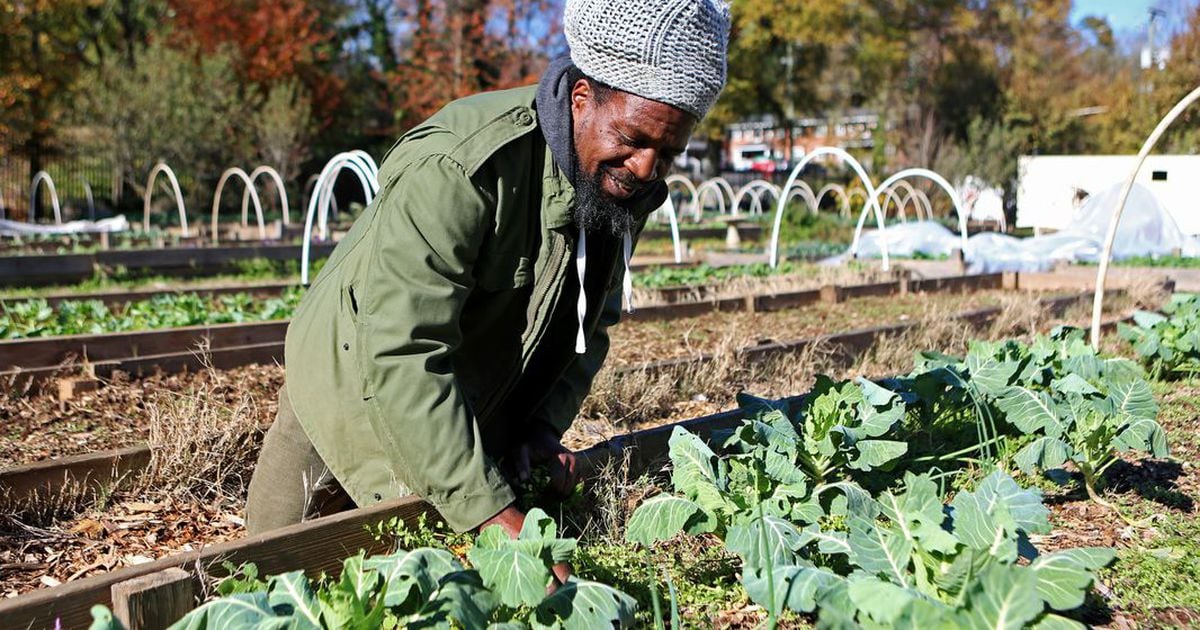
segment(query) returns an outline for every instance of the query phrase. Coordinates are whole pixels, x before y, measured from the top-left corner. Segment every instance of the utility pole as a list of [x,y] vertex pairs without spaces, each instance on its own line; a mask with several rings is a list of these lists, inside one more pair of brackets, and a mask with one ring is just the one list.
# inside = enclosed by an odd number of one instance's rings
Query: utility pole
[[795,116],[795,98],[793,90],[793,77],[795,62],[795,42],[787,41],[787,53],[784,57],[785,77],[785,98],[784,109],[785,141],[786,153],[784,157],[789,169],[793,166],[794,142],[793,132]]
[[1142,51],[1141,64],[1143,70],[1148,70],[1153,68],[1162,69],[1161,66],[1162,59],[1157,48],[1157,28],[1158,20],[1166,17],[1166,12],[1156,7],[1152,7],[1148,9],[1149,16],[1148,21],[1147,42]]

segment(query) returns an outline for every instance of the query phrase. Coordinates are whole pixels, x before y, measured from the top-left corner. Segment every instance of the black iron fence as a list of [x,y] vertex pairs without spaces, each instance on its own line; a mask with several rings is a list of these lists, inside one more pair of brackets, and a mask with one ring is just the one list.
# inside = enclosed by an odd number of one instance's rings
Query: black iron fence
[[16,220],[27,220],[32,207],[37,220],[54,217],[52,195],[56,194],[64,220],[77,219],[91,219],[107,216],[120,204],[122,195],[120,183],[109,161],[101,158],[73,157],[48,159],[43,162],[42,168],[45,175],[36,178],[36,190],[34,186],[36,173],[31,172],[29,160],[13,156],[0,157],[0,217]]

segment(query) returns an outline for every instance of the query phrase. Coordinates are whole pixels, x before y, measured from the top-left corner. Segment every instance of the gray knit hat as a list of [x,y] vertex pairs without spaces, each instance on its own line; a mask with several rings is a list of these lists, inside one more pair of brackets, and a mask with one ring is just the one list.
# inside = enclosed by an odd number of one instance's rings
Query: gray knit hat
[[702,118],[715,102],[726,81],[726,54],[730,24],[728,5],[721,0],[567,0],[564,17],[564,29],[573,63],[586,75],[617,89],[674,106]]

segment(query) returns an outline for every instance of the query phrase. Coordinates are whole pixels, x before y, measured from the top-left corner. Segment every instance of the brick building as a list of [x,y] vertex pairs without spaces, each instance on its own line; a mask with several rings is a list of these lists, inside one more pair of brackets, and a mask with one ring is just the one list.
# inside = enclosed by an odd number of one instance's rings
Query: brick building
[[800,118],[793,122],[791,155],[789,155],[786,128],[770,115],[754,120],[743,121],[727,126],[724,161],[724,169],[738,171],[758,170],[764,172],[787,169],[811,150],[824,146],[835,146],[851,151],[871,150],[874,146],[873,134],[878,125],[879,116],[870,110],[853,110],[844,115],[834,118]]

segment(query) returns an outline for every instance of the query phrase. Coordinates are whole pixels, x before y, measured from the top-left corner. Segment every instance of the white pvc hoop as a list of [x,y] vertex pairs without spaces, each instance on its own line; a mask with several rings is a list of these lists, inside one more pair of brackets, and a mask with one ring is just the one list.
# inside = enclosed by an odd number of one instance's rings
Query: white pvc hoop
[[[252,180],[242,168],[232,167],[223,172],[215,189],[212,207],[211,226],[211,234],[213,245],[218,244],[219,240],[218,217],[219,207],[223,188],[229,178],[235,176],[243,182],[245,189],[243,201],[248,194],[254,203],[259,228],[260,240],[266,240],[266,232],[260,199],[253,186]],[[243,225],[245,225],[245,205],[243,205]]]
[[879,194],[886,197],[883,206],[884,216],[886,217],[890,208],[894,205],[897,211],[897,216],[901,221],[906,223],[907,219],[904,202],[898,194],[892,188],[880,189]]
[[337,165],[324,181],[324,185],[319,187],[319,193],[317,197],[319,201],[318,224],[319,237],[323,240],[327,238],[327,224],[329,215],[330,201],[333,197],[333,189],[336,183],[337,177],[341,170],[348,169],[356,176],[363,188],[365,203],[369,204],[378,190],[377,177],[371,173],[370,167],[357,156],[347,153],[341,159],[334,157]]
[[[960,246],[964,256],[967,255],[968,232],[967,227],[967,215],[962,206],[961,200],[955,188],[943,177],[937,173],[928,169],[918,168],[909,168],[901,171],[893,175],[883,182],[880,188],[886,190],[900,180],[911,177],[920,177],[928,179],[942,188],[950,198],[958,216],[960,229]],[[856,231],[852,252],[856,252],[860,236],[860,232]]]
[[1121,190],[1112,220],[1110,221],[1097,275],[1091,326],[1091,340],[1093,348],[1098,351],[1100,347],[1101,331],[1101,320],[1106,279],[1116,235],[1120,220],[1136,179],[1146,159],[1165,131],[1186,109],[1200,98],[1200,87],[1197,87],[1174,106],[1158,124],[1139,151],[1133,171],[1125,182]]
[[[849,164],[867,190],[867,202],[860,216],[856,230],[855,247],[866,217],[866,211],[873,207],[879,227],[882,247],[882,269],[887,272],[890,268],[890,262],[886,240],[885,221],[877,201],[878,196],[874,187],[860,163],[848,153],[842,149],[834,147],[819,147],[805,156],[795,167],[787,180],[782,197],[785,198],[802,170],[817,157],[831,155],[839,157]],[[778,261],[778,253],[779,235],[785,204],[781,202],[777,207],[773,228],[769,254],[770,266],[776,268]],[[852,248],[851,254],[857,250]]]
[[40,189],[39,183],[45,182],[50,193],[55,219],[55,225],[62,225],[62,219],[59,198],[55,186],[51,177],[47,171],[43,170],[36,173],[32,181],[30,195],[30,200],[29,223],[36,223],[35,217],[37,202],[37,195]]
[[751,195],[751,205],[750,214],[763,214],[762,201],[761,197],[764,191],[769,192],[774,196],[777,204],[782,198],[780,189],[770,182],[760,179],[754,179],[743,186],[736,192],[732,206],[732,216],[737,217],[740,211],[740,204],[742,200],[747,194]]
[[[369,181],[363,169],[370,168],[373,161],[363,165],[361,157],[348,152],[339,154],[327,162],[318,176],[314,188],[314,194],[310,196],[306,214],[301,256],[301,284],[307,286],[310,248],[314,215],[320,206],[321,222],[320,230],[322,241],[325,237],[325,222],[324,218],[332,199],[332,181],[337,173],[344,168],[350,168],[358,177],[363,186],[367,204],[371,202],[378,189],[378,182],[373,176]],[[370,185],[374,182],[374,188]]]
[[678,224],[677,215],[674,204],[669,195],[668,195],[664,203],[658,210],[666,210],[670,224],[673,242],[674,257],[675,263],[681,263],[683,259],[683,255]]
[[[919,219],[924,220],[931,220],[933,217],[933,209],[931,201],[928,196],[920,189],[912,188],[912,194]],[[922,215],[922,208],[924,213]]]
[[159,162],[151,171],[144,196],[143,231],[149,232],[150,226],[149,218],[151,209],[151,203],[155,181],[159,173],[166,173],[171,184],[176,201],[179,213],[183,237],[188,237],[188,230],[185,206],[183,196],[176,177],[172,169],[165,162]]
[[725,215],[727,210],[726,201],[727,197],[732,204],[734,192],[728,181],[721,177],[717,177],[706,181],[698,188],[698,204],[702,210],[706,192],[711,191],[716,195],[719,214]]
[[[266,165],[261,165],[249,174],[252,187],[260,176],[266,175],[272,179],[277,191],[277,196],[281,207],[282,219],[282,224],[287,227],[290,223],[290,214],[287,193],[282,178],[276,169]],[[250,193],[248,188],[242,199],[242,224],[246,225],[248,217],[248,202]]]
[[785,203],[791,203],[792,198],[800,197],[804,203],[808,206],[811,214],[816,215],[818,212],[816,198],[810,186],[804,181],[798,180],[795,184],[794,188],[788,193]]
[[[319,173],[315,173],[308,178],[305,186],[300,207],[307,208],[311,202],[313,194],[317,193],[316,184],[320,176]],[[336,197],[330,197],[330,210],[335,216],[341,212],[337,202]]]
[[847,197],[848,201],[852,204],[848,208],[848,212],[844,216],[849,217],[853,212],[852,202],[856,198],[861,199],[864,206],[869,203],[869,198],[867,192],[862,188],[857,186],[848,190]]
[[357,158],[359,162],[365,166],[373,179],[378,180],[379,167],[371,155],[360,149],[355,149],[347,152],[349,155]]
[[700,206],[696,187],[692,181],[685,176],[678,174],[674,174],[667,177],[664,182],[668,189],[668,196],[670,195],[670,191],[672,184],[678,184],[683,186],[688,192],[690,196],[690,201],[693,207],[693,211],[694,221],[698,223],[702,221],[702,212]]
[[830,193],[835,193],[835,198],[840,199],[839,204],[840,215],[848,216],[850,212],[851,201],[844,187],[836,183],[832,183],[826,185],[817,193],[815,205],[818,211],[821,203],[826,195]]
[[81,175],[79,178],[83,188],[88,206],[88,216],[90,221],[95,221],[95,205],[92,187],[87,179]]
[[328,172],[323,170],[314,189],[314,196],[310,198],[310,209],[315,199],[317,205],[318,235],[324,241],[327,237],[327,223],[330,210],[335,204],[333,189],[341,170],[348,169],[356,176],[362,186],[365,202],[369,204],[378,190],[377,178],[372,174],[372,164],[353,152],[345,152],[337,155],[327,163]]
[[[902,209],[902,214],[906,222],[907,218],[907,209],[911,203],[915,209],[915,213],[918,220],[922,220],[922,209],[916,199],[916,188],[906,181],[900,180],[889,189],[896,194]],[[903,189],[904,195],[901,199],[898,190]]]

